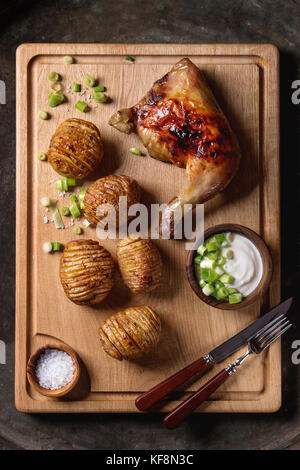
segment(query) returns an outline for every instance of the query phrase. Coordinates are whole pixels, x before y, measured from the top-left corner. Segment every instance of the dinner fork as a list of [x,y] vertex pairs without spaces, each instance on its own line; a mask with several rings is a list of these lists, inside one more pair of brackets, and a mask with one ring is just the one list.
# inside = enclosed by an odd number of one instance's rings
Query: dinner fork
[[270,322],[260,330],[249,340],[247,352],[237,359],[234,363],[229,365],[184,401],[178,405],[175,409],[167,414],[164,419],[164,425],[169,429],[173,429],[179,424],[201,404],[228,379],[246,359],[248,357],[253,354],[260,354],[293,325],[284,314],[279,314]]

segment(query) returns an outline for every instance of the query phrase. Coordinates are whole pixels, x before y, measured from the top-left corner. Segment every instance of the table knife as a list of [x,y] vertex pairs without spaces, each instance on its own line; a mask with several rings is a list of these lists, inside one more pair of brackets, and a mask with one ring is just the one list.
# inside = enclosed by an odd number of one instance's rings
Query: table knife
[[141,395],[135,401],[136,407],[141,411],[145,411],[156,403],[177,387],[185,382],[197,373],[206,368],[209,364],[220,362],[248,343],[251,338],[274,317],[279,314],[286,314],[289,310],[293,300],[292,297],[278,305],[265,314],[260,317],[254,322],[238,333],[214,349],[204,356],[190,364]]

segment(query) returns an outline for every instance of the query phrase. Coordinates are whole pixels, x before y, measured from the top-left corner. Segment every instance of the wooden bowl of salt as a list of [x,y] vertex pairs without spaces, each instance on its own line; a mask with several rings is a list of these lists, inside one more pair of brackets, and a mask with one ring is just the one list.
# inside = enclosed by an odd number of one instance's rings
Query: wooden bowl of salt
[[39,393],[48,397],[57,398],[65,396],[72,391],[78,382],[81,370],[77,354],[72,348],[64,344],[47,344],[36,351],[29,359],[27,365],[27,378],[31,386]]

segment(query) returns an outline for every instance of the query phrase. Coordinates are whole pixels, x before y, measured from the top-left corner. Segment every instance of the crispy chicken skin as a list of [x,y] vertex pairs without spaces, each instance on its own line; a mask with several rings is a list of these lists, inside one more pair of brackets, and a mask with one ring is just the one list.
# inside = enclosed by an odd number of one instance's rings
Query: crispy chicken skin
[[150,91],[134,107],[119,110],[110,119],[109,124],[122,132],[129,133],[135,131],[138,135],[147,149],[150,156],[166,162],[171,162],[182,168],[186,168],[187,182],[179,195],[172,199],[163,215],[162,222],[162,228],[171,221],[171,225],[175,225],[176,221],[172,220],[172,211],[186,203],[202,203],[210,199],[227,186],[235,175],[239,164],[240,154],[238,143],[225,116],[219,106],[202,73],[188,58],[183,58],[163,77],[155,82]]

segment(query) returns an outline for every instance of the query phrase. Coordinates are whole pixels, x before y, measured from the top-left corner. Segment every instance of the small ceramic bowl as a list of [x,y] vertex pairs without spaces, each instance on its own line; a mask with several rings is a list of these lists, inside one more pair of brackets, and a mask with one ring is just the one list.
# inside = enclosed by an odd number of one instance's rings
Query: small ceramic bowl
[[[47,344],[36,351],[29,359],[27,365],[27,378],[31,386],[39,393],[48,397],[57,398],[62,397],[66,395],[72,391],[78,382],[80,374],[80,365],[78,359],[77,353],[70,347],[66,345],[62,344],[58,344],[54,345]],[[71,357],[73,361],[75,366],[75,370],[74,375],[71,381],[66,385],[56,390],[50,390],[40,386],[37,379],[35,372],[37,362],[39,358],[47,349],[57,349],[65,352]]]
[[221,224],[207,229],[204,234],[204,241],[215,234],[223,232],[231,232],[240,234],[248,238],[256,247],[260,253],[263,265],[263,271],[261,280],[255,289],[238,304],[230,304],[222,300],[218,300],[211,296],[206,296],[202,291],[195,276],[194,259],[197,254],[197,250],[190,250],[188,253],[186,270],[189,282],[192,288],[198,297],[207,304],[214,307],[225,310],[231,310],[243,308],[251,304],[259,298],[263,296],[268,288],[272,277],[272,259],[269,250],[264,241],[256,232],[246,227],[235,224]]

